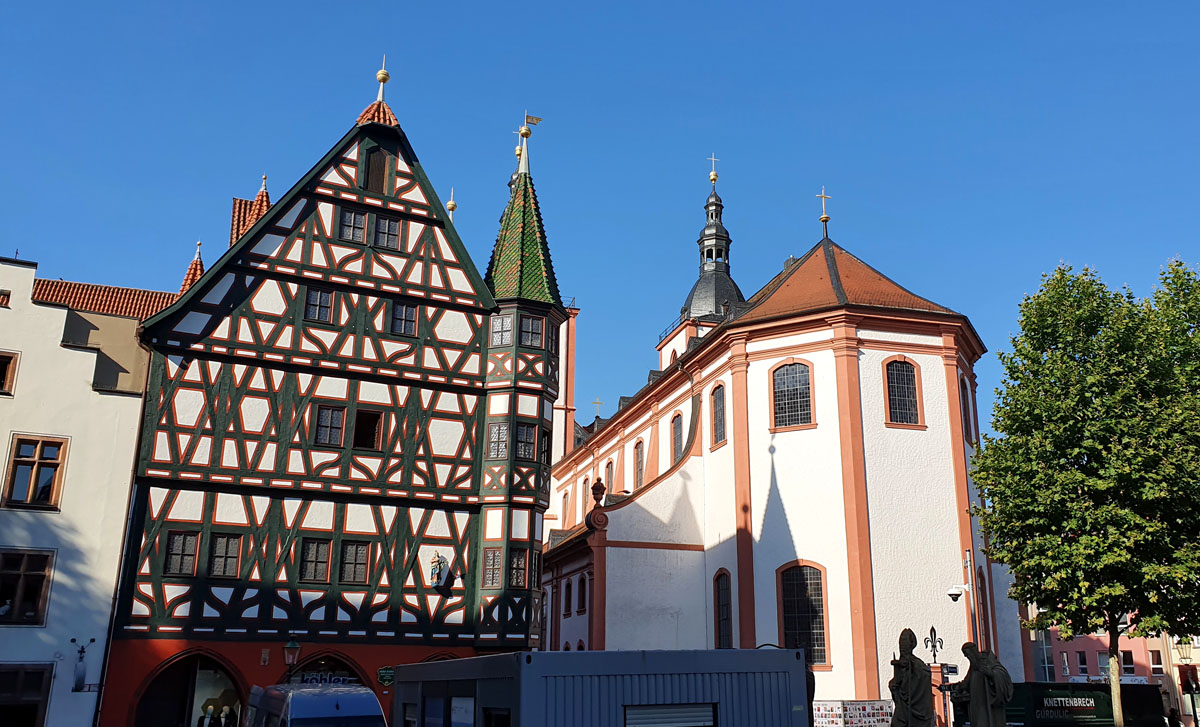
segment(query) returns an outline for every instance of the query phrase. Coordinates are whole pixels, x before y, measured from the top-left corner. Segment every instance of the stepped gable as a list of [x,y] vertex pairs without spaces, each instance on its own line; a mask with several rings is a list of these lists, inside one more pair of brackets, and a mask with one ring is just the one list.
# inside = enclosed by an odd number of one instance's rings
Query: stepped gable
[[786,315],[795,315],[844,306],[877,308],[957,315],[955,311],[913,294],[826,237],[798,260],[790,264],[748,301],[749,306],[737,319],[737,323],[760,321]]
[[32,300],[37,303],[60,305],[79,311],[134,318],[145,320],[173,303],[179,295],[174,293],[58,280],[35,279],[32,292]]

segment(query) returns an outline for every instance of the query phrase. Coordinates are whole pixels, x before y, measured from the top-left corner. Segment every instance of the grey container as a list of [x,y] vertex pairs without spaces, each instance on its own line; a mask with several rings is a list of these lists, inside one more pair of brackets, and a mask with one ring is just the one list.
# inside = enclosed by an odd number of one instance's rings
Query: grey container
[[708,727],[808,727],[809,703],[802,650],[767,650],[524,652],[396,666],[393,723],[395,727]]

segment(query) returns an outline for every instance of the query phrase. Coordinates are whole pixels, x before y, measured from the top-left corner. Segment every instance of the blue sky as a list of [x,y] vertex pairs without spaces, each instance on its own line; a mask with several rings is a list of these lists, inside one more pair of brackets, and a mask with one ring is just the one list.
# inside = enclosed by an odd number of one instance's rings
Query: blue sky
[[674,318],[694,279],[710,152],[717,154],[735,277],[747,296],[820,238],[818,190],[829,190],[832,238],[909,289],[968,315],[992,351],[977,368],[985,407],[1000,377],[995,355],[1016,329],[1016,306],[1059,261],[1096,266],[1108,282],[1148,293],[1162,265],[1175,255],[1195,264],[1200,155],[1197,142],[1200,5],[1099,2],[981,3],[528,3],[11,3],[0,18],[0,79],[6,104],[0,122],[8,168],[0,178],[0,208],[9,222],[0,253],[37,260],[41,276],[175,291],[199,238],[211,263],[227,243],[231,196],[252,197],[264,172],[278,197],[340,137],[375,95],[374,72],[386,51],[393,78],[387,96],[442,197],[455,187],[457,227],[481,270],[485,268],[513,166],[513,132],[525,109],[546,119],[531,140],[531,161],[561,289],[580,305],[577,403],[585,420],[597,395],[606,414],[645,382],[659,331]]

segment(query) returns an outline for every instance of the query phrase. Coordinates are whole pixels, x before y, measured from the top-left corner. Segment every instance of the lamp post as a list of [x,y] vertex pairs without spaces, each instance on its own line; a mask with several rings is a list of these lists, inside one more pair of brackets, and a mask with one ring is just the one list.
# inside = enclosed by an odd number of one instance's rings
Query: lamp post
[[300,644],[293,638],[289,638],[289,640],[283,647],[284,659],[287,670],[284,683],[290,683],[293,669],[296,665],[301,648]]
[[[1191,636],[1186,637],[1180,637],[1176,639],[1175,648],[1179,656],[1179,660],[1186,666],[1190,666],[1192,658],[1192,649]],[[1185,685],[1189,696],[1193,725],[1198,725],[1196,711],[1195,696],[1198,686],[1192,669],[1188,668],[1186,677],[1187,681]]]

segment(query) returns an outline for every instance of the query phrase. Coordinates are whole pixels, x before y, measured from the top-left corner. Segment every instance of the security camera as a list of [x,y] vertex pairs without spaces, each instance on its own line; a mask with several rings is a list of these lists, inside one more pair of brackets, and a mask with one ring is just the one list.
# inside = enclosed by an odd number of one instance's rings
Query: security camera
[[969,587],[965,585],[955,585],[948,588],[946,594],[953,602],[957,602],[965,592],[969,591]]

